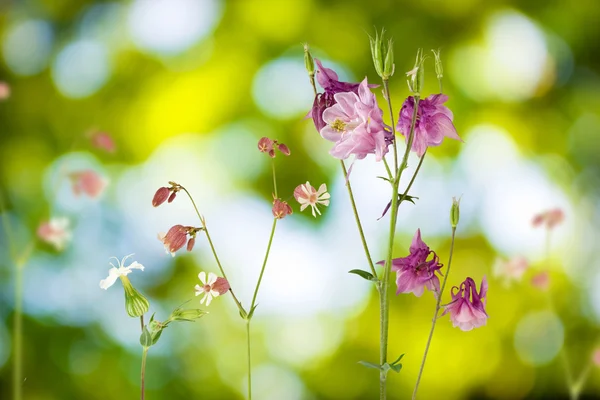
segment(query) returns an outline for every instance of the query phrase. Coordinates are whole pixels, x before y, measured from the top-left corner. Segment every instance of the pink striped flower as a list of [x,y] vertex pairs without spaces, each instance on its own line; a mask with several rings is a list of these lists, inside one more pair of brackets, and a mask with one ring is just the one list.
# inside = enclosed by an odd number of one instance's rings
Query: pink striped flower
[[484,276],[481,283],[479,293],[477,291],[476,285],[473,279],[469,277],[458,287],[454,286],[451,291],[452,297],[452,302],[446,306],[443,315],[449,312],[453,327],[458,327],[463,331],[469,331],[475,328],[486,325],[488,317],[485,309],[487,289],[488,287],[486,278]]
[[94,171],[90,169],[77,172],[70,174],[73,192],[77,195],[83,193],[92,198],[98,198],[102,193],[108,184],[108,180],[104,178]]

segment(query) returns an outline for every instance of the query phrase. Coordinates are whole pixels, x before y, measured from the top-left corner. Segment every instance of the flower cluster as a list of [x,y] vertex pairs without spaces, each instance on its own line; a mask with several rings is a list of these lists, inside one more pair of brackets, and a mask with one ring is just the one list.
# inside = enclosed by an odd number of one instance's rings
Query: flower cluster
[[288,147],[284,144],[266,137],[264,137],[259,140],[258,144],[258,148],[260,152],[267,153],[271,158],[275,158],[276,154],[275,149],[279,150],[283,155],[289,156],[291,153]]
[[172,226],[167,233],[159,233],[158,238],[164,245],[167,254],[175,256],[175,252],[181,249],[187,243],[186,250],[191,252],[195,244],[196,233],[204,228],[179,225],[180,224]]
[[166,201],[170,204],[176,198],[176,194],[182,189],[181,185],[171,181],[169,181],[169,187],[161,187],[156,191],[154,196],[152,200],[152,206],[157,207],[162,204]]

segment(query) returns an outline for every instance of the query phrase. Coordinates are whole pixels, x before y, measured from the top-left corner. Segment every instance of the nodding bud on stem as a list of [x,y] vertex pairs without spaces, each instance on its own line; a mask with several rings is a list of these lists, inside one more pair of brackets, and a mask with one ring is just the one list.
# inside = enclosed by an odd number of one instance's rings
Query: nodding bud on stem
[[423,87],[424,79],[424,69],[423,64],[425,57],[424,57],[422,49],[418,49],[415,63],[414,67],[411,71],[407,72],[407,81],[409,89],[412,93],[419,96]]
[[168,203],[169,203],[173,202],[176,196],[177,191],[173,191],[169,197],[168,199]]
[[153,198],[152,203],[153,206],[156,207],[164,203],[168,199],[170,195],[170,191],[169,188],[165,187],[160,187],[156,192]]
[[314,62],[313,58],[310,52],[309,47],[307,43],[303,44],[304,50],[304,59],[305,67],[309,75],[309,76],[314,77],[315,73],[315,69]]
[[187,252],[192,251],[192,250],[195,244],[195,237],[192,237],[188,240],[187,245]]
[[369,36],[372,56],[373,61],[376,72],[382,79],[386,80],[393,75],[395,69],[394,64],[393,42],[390,38],[385,45],[384,35],[386,30],[382,30],[380,35],[376,30],[376,34],[375,38]]
[[460,197],[457,201],[457,199],[453,197],[451,209],[450,214],[450,220],[452,228],[456,228],[459,222],[460,212]]

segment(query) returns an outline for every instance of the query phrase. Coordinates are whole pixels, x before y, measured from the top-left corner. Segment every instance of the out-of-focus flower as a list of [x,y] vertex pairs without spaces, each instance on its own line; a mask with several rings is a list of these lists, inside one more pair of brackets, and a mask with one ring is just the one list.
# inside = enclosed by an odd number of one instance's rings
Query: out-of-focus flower
[[532,285],[540,290],[544,291],[548,289],[550,284],[550,276],[548,271],[547,270],[538,273],[531,278],[531,283]]
[[110,265],[113,267],[109,270],[109,274],[107,278],[100,281],[100,288],[105,289],[105,290],[112,286],[116,281],[117,278],[125,277],[129,274],[135,269],[144,270],[144,266],[136,261],[132,262],[129,266],[124,266],[125,261],[129,258],[133,256],[132,254],[125,256],[120,262],[116,257],[112,257],[118,262],[116,267],[111,261]]
[[[187,251],[191,251],[194,247],[196,234],[201,228],[179,225],[179,224],[170,228],[166,234],[162,233],[159,233],[158,238],[164,245],[167,254],[175,256],[175,252],[182,248],[187,243]],[[187,239],[189,234],[189,240]]]
[[306,184],[302,184],[296,187],[294,191],[294,196],[295,198],[301,206],[300,210],[302,211],[311,205],[312,210],[312,214],[315,218],[317,213],[321,216],[321,213],[317,206],[319,204],[326,206],[328,206],[330,202],[330,195],[327,191],[326,183],[321,185],[317,191],[307,180]]
[[112,138],[108,133],[99,131],[93,131],[90,138],[92,144],[94,147],[105,151],[111,153],[115,152],[116,148],[115,144]]
[[283,154],[287,156],[291,155],[289,148],[284,144],[266,137],[264,137],[259,140],[258,144],[258,148],[260,152],[268,153],[271,158],[275,158],[275,149],[277,149]]
[[70,222],[68,218],[64,217],[56,217],[40,224],[37,230],[37,235],[41,240],[54,246],[58,251],[62,251],[66,245],[72,238],[72,234],[70,230]]
[[209,306],[212,301],[212,299],[226,293],[230,287],[228,282],[225,278],[217,277],[214,273],[210,272],[207,278],[207,274],[203,271],[199,273],[198,277],[202,284],[202,286],[197,284],[195,286],[195,295],[197,296],[201,294],[204,294],[200,301],[200,305],[206,302],[206,306]]
[[1,81],[0,82],[0,102],[9,98],[11,93],[11,89],[8,83]]
[[294,212],[293,211],[290,205],[286,202],[276,198],[273,202],[272,213],[275,218],[279,219],[283,219],[285,216],[290,215]]
[[600,367],[600,348],[596,348],[598,349],[595,349],[592,356],[592,360],[595,366]]
[[561,209],[557,208],[556,209],[552,209],[541,213],[534,216],[532,223],[533,227],[538,227],[544,225],[546,229],[551,229],[563,222],[565,217],[564,213]]
[[[453,123],[453,114],[447,107],[442,104],[448,100],[448,96],[441,94],[436,94],[419,101],[417,113],[417,117],[414,130],[414,137],[411,150],[416,152],[419,157],[423,156],[428,147],[440,145],[445,137],[462,141],[458,135]],[[410,95],[404,102],[400,112],[397,128],[404,137],[407,144],[409,140],[415,99]]]
[[521,256],[517,256],[509,260],[506,260],[499,257],[496,260],[493,267],[493,273],[495,277],[503,278],[505,284],[508,285],[513,281],[520,281],[523,275],[528,268],[529,264],[525,258]]
[[369,154],[376,154],[376,161],[381,161],[388,151],[388,146],[393,142],[393,136],[388,126],[383,123],[383,112],[378,106],[376,98],[369,88],[366,77],[359,86],[358,94],[351,92],[335,93],[334,98],[336,103],[323,111],[322,118],[327,125],[320,130],[321,137],[335,143],[334,147],[330,150],[330,154],[339,159],[345,159],[353,154],[358,159],[363,159]]
[[488,316],[485,309],[487,289],[488,287],[486,278],[484,276],[481,283],[479,293],[477,291],[476,285],[473,279],[469,277],[458,287],[454,286],[451,291],[452,297],[452,302],[446,306],[443,315],[450,312],[450,317],[454,327],[458,327],[463,331],[469,331],[475,328],[486,325]]
[[[442,266],[439,262],[438,256],[422,241],[421,236],[420,229],[418,229],[413,238],[410,248],[410,254],[406,257],[393,259],[391,269],[396,271],[397,276],[396,280],[397,288],[396,294],[405,293],[414,293],[418,298],[422,295],[425,288],[433,292],[437,296],[440,290],[440,281],[436,274]],[[386,261],[381,261],[377,263],[384,266]],[[431,260],[427,261],[430,255],[432,255]]]
[[73,192],[77,195],[83,193],[92,198],[96,198],[100,196],[108,184],[108,181],[93,170],[84,170],[82,171],[75,172],[68,175],[71,179]]

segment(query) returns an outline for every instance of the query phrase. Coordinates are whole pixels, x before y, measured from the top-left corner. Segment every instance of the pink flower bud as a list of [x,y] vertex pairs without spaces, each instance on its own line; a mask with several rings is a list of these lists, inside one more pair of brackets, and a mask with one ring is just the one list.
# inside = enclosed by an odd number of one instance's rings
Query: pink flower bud
[[291,153],[289,149],[285,144],[281,143],[278,146],[279,151],[283,153],[284,155],[289,156]]
[[187,243],[187,250],[188,252],[192,251],[193,248],[195,244],[195,239],[193,236],[192,239],[191,237]]
[[218,277],[212,287],[213,290],[215,290],[221,295],[225,294],[230,288],[230,286],[227,280],[228,279],[226,279],[222,277]]
[[533,276],[531,280],[532,285],[540,290],[544,291],[548,289],[549,288],[550,280],[549,272],[547,271],[543,271]]
[[170,192],[169,188],[165,187],[160,187],[156,192],[152,201],[152,206],[156,207],[164,203],[170,196]]
[[279,200],[281,199],[275,199],[273,203],[272,212],[274,217],[278,219],[283,219],[285,216],[290,215],[293,213],[292,208],[284,201]]
[[174,198],[175,200],[176,194],[178,192],[174,191],[173,191],[169,197],[168,199],[168,203],[169,203],[173,202]]
[[276,150],[272,149],[268,151],[268,153],[271,158],[275,158],[275,151]]
[[174,253],[185,245],[187,240],[187,230],[184,226],[180,225],[175,225],[169,230],[163,239],[163,242],[170,252]]
[[592,359],[593,363],[598,367],[600,367],[600,348],[598,348],[593,352]]
[[266,152],[270,153],[272,151],[273,147],[273,141],[266,137],[264,137],[259,140],[258,144],[258,148],[260,152]]

